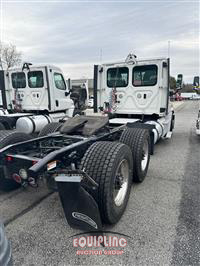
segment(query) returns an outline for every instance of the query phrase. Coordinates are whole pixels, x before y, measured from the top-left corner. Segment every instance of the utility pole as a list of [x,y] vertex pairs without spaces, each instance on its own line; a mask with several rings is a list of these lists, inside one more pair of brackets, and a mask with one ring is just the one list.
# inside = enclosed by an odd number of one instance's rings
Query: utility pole
[[170,41],[168,41],[168,58],[170,58]]
[[102,63],[102,47],[100,50],[100,63]]

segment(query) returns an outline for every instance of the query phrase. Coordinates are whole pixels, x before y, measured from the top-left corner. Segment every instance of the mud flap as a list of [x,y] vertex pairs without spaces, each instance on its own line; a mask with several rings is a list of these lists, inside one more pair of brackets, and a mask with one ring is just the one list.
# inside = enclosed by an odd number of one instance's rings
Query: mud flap
[[77,175],[77,176],[60,175],[55,178],[57,185],[59,194],[66,218],[70,226],[76,228],[86,231],[102,231],[102,224],[99,209],[97,204],[93,197],[81,186],[81,177]]

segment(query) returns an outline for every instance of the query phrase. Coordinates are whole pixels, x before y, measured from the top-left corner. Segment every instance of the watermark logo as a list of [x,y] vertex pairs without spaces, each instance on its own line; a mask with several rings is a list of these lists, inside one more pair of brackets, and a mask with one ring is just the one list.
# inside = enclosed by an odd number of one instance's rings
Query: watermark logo
[[97,229],[97,225],[94,220],[93,220],[88,216],[84,214],[77,212],[72,212],[72,215],[75,219],[80,220],[87,223],[93,227],[93,228]]
[[[76,255],[121,255],[124,253],[124,249],[127,245],[127,239],[132,238],[128,236],[120,233],[109,231],[96,231],[94,232],[86,232],[78,234],[71,236],[71,239],[73,236],[73,248],[77,248],[76,253]],[[81,215],[81,219],[83,218]],[[98,248],[102,247],[102,249]]]

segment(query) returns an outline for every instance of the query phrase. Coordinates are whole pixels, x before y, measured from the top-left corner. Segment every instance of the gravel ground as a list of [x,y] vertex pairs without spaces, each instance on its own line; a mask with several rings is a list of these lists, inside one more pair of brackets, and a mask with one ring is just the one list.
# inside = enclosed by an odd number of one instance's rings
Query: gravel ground
[[43,184],[37,189],[28,188],[28,190],[20,189],[14,192],[0,194],[0,216],[6,224],[6,230],[12,245],[14,265],[121,265],[199,265],[200,259],[200,227],[199,223],[200,207],[200,187],[199,183],[200,161],[200,140],[195,134],[195,124],[198,102],[189,101],[176,107],[176,126],[172,139],[160,141],[155,148],[155,154],[151,158],[148,174],[144,182],[138,185],[133,185],[127,209],[121,220],[114,226],[105,226],[104,230],[110,230],[125,234],[131,237],[124,249],[124,254],[115,256],[81,255],[76,255],[76,249],[72,244],[72,235],[80,232],[70,228],[64,218],[63,211],[57,193],[50,193]]

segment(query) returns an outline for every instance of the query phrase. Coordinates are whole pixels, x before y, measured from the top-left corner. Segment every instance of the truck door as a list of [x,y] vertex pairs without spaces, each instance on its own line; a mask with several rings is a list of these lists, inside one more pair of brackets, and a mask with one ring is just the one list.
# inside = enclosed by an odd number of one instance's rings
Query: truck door
[[11,71],[10,70],[9,75],[10,84],[12,88],[12,100],[11,100],[13,107],[13,109],[20,110],[22,109],[22,102],[24,98],[24,94],[27,89],[27,84],[26,75],[24,72],[20,71]]
[[53,98],[54,104],[54,110],[57,111],[65,110],[69,108],[69,100],[71,104],[71,102],[69,98],[68,93],[69,92],[64,78],[62,73],[60,72],[56,69],[52,69],[52,89],[54,89],[50,92],[54,95],[54,100]]

